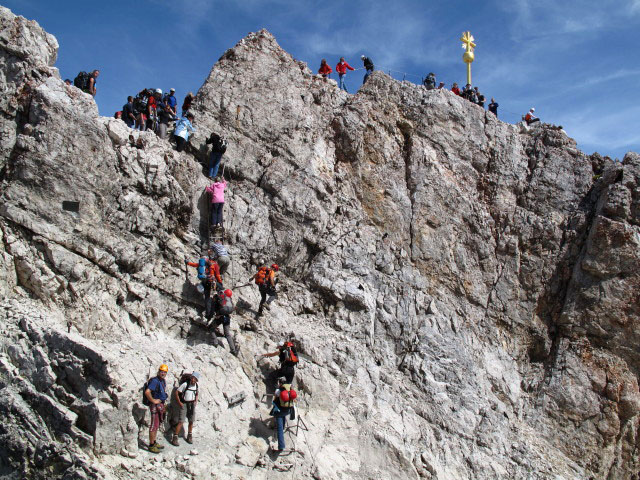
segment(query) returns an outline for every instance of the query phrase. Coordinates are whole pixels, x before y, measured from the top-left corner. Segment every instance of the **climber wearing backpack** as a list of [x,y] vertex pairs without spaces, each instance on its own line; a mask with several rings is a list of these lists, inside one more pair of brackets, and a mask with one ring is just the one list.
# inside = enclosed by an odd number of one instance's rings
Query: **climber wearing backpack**
[[166,392],[166,376],[168,371],[168,367],[165,363],[158,368],[157,376],[148,381],[143,388],[144,393],[143,400],[143,404],[149,405],[151,418],[149,429],[149,451],[153,453],[157,453],[165,447],[156,441],[158,428],[164,419],[165,413],[165,402],[168,396]]
[[284,432],[286,425],[286,417],[290,415],[295,401],[297,397],[297,392],[292,388],[290,383],[284,377],[278,378],[278,387],[275,392],[271,413],[275,418],[277,430],[278,446],[277,452],[282,452],[285,448]]
[[174,394],[174,412],[175,426],[171,441],[171,445],[179,446],[179,442],[178,437],[182,429],[183,423],[188,419],[188,433],[186,440],[189,444],[193,443],[193,437],[192,433],[196,415],[195,411],[198,398],[198,389],[199,373],[195,372],[191,374],[182,374],[179,380],[179,385]]
[[97,78],[99,75],[99,70],[94,70],[90,73],[82,71],[75,77],[73,85],[86,93],[88,93],[95,97],[97,90],[96,86]]
[[221,342],[217,339],[217,334],[215,330],[219,325],[223,325],[223,331],[231,352],[235,356],[237,356],[239,349],[235,344],[230,329],[230,316],[234,309],[235,308],[232,300],[232,291],[229,289],[224,290],[220,289],[215,295],[213,299],[213,304],[214,318],[211,326],[214,330],[214,346],[222,346]]
[[431,72],[428,75],[424,80],[423,83],[427,90],[435,89],[436,87],[436,78],[435,74]]
[[146,131],[147,115],[147,108],[149,100],[150,94],[147,89],[142,89],[136,96],[133,103],[135,112],[135,118],[136,122],[134,128],[142,131]]
[[299,360],[294,344],[291,340],[283,341],[279,344],[277,351],[263,354],[260,357],[272,357],[279,356],[280,367],[270,375],[271,378],[275,377],[284,377],[289,384],[293,383],[293,381],[295,374],[295,366],[298,364]]
[[222,157],[226,151],[227,147],[227,142],[225,138],[215,133],[212,133],[206,141],[206,145],[211,145],[211,152],[209,156],[209,170],[208,175],[210,179],[214,179],[217,176],[219,167]]
[[215,289],[217,290],[222,287],[222,278],[220,274],[220,270],[217,262],[209,258],[208,255],[203,253],[203,254],[197,263],[189,261],[185,258],[185,264],[192,267],[196,268],[198,272],[198,279],[202,282],[198,289],[201,293],[203,293],[205,305],[205,317],[210,320],[213,313],[211,299],[211,292],[212,284],[215,280],[219,284],[219,288]]
[[[260,267],[255,275],[249,279],[249,281],[254,280],[257,285],[258,285],[261,296],[261,300],[258,309],[257,316],[262,315],[265,303],[270,303],[277,295],[276,291],[277,279],[277,273],[279,270],[278,264],[273,263],[270,268],[265,266]],[[271,296],[267,301],[267,295]]]
[[221,275],[225,274],[227,270],[231,260],[229,254],[227,250],[221,242],[215,241],[211,246],[208,252],[209,258],[214,260],[218,263]]

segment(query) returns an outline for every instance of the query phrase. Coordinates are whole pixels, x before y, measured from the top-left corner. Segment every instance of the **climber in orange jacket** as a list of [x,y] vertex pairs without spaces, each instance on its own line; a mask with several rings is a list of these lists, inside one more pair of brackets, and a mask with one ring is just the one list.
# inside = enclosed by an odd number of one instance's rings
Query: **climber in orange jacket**
[[[269,303],[276,298],[277,273],[279,270],[279,265],[273,263],[270,268],[265,266],[260,267],[257,273],[251,277],[249,281],[254,280],[257,285],[258,285],[261,296],[261,300],[259,306],[257,314],[258,317],[262,315],[265,303]],[[271,296],[267,301],[267,295]]]

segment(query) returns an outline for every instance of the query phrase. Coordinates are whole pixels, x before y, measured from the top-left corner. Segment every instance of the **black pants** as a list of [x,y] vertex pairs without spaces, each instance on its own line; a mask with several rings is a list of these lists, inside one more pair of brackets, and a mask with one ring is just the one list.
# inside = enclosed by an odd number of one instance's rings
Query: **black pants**
[[260,285],[259,286],[259,291],[261,295],[261,299],[258,310],[258,314],[260,315],[262,314],[265,302],[268,295],[275,295],[276,291],[274,287],[265,283]]
[[177,146],[177,150],[178,152],[182,152],[184,149],[187,143],[187,141],[182,137],[175,135],[174,136]]
[[287,382],[284,382],[292,385],[295,374],[295,367],[291,365],[287,365],[281,364],[280,368],[274,371],[269,375],[270,379],[274,381],[277,386],[277,379],[281,377],[285,377]]

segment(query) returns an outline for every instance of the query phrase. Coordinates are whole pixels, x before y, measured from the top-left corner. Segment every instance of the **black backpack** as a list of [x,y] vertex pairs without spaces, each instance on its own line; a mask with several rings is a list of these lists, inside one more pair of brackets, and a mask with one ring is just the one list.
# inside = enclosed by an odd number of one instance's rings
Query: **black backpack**
[[142,391],[142,401],[143,405],[147,406],[151,405],[151,403],[148,399],[145,393],[148,388],[149,383],[151,380],[151,378],[150,378],[143,384]]
[[149,95],[147,90],[143,90],[143,91],[137,94],[134,100],[134,108],[137,113],[146,113],[148,103]]
[[86,92],[89,88],[89,83],[91,76],[89,73],[82,71],[75,77],[73,84],[76,87]]

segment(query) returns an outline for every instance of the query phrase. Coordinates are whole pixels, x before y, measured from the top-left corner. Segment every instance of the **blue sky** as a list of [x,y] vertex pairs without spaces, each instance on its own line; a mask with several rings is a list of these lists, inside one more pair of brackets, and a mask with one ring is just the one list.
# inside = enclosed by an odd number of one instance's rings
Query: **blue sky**
[[[81,70],[101,69],[96,99],[101,115],[111,115],[142,87],[176,88],[179,103],[187,91],[197,91],[217,59],[249,32],[266,28],[274,34],[282,47],[316,71],[323,56],[333,68],[341,55],[355,68],[362,67],[359,57],[362,52],[373,59],[377,67],[418,84],[429,71],[435,72],[439,81],[465,83],[466,74],[459,37],[464,30],[471,30],[477,44],[472,79],[488,99],[493,96],[500,105],[499,113],[502,120],[514,123],[533,105],[542,120],[561,125],[586,153],[596,152],[621,159],[627,151],[640,151],[640,41],[640,0],[593,1],[525,0],[486,1],[438,0],[323,0],[136,0],[86,1],[64,0],[0,0],[5,7],[38,23],[57,37],[60,47],[57,65],[63,78],[72,78]],[[354,93],[361,83],[362,71],[348,73],[347,87]]]

